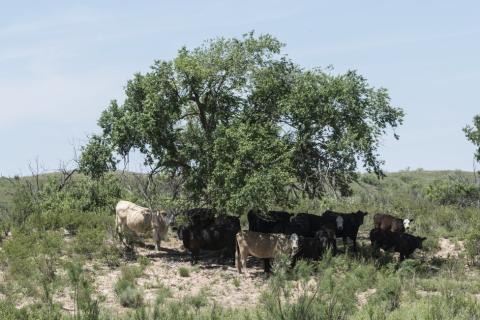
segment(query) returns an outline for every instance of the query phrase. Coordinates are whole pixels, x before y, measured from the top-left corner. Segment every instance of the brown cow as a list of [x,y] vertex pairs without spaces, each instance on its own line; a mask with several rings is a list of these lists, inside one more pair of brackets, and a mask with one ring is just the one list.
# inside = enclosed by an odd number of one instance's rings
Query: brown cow
[[386,214],[375,214],[374,218],[374,228],[379,229],[386,231],[397,232],[403,233],[408,230],[411,222],[413,222],[413,219],[400,219],[390,215]]
[[249,231],[240,231],[236,236],[236,240],[237,244],[236,249],[236,264],[239,273],[242,273],[242,267],[246,269],[246,263],[249,255],[259,258],[267,259],[274,258],[280,254],[286,254],[292,257],[295,255],[299,247],[297,234],[288,235],[282,234],[271,234]]

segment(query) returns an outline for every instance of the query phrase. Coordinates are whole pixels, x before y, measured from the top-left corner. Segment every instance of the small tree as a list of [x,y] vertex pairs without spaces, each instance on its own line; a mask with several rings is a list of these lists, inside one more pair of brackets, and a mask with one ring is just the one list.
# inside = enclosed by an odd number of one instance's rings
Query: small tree
[[364,78],[352,70],[337,76],[319,69],[304,70],[281,53],[282,43],[270,35],[255,36],[250,32],[241,39],[214,39],[193,50],[181,48],[173,61],[156,61],[148,73],[135,75],[127,84],[125,92],[127,97],[123,104],[113,101],[99,118],[102,136],[94,136],[84,149],[81,159],[81,170],[95,177],[100,175],[119,159],[128,157],[129,151],[138,150],[144,157],[144,164],[151,167],[151,175],[160,172],[181,182],[181,192],[191,201],[238,213],[249,207],[265,208],[275,204],[292,204],[288,199],[291,191],[311,197],[319,197],[332,189],[347,194],[350,190],[349,185],[355,178],[358,164],[382,177],[381,161],[377,152],[380,138],[389,127],[394,128],[402,123],[403,110],[391,106],[387,90],[370,87]]
[[476,115],[473,120],[473,126],[468,125],[462,130],[465,132],[467,139],[475,145],[477,149],[475,152],[475,160],[480,163],[480,115]]

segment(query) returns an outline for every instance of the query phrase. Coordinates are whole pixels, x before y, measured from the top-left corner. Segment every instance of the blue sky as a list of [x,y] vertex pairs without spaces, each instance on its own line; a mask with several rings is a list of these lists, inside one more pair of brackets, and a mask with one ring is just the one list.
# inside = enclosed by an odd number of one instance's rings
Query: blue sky
[[155,59],[172,59],[181,46],[194,47],[200,45],[203,40],[219,36],[238,37],[249,31],[272,34],[287,45],[283,51],[304,68],[334,66],[334,73],[356,68],[375,87],[384,87],[389,90],[393,105],[402,107],[406,113],[404,125],[398,130],[400,140],[396,141],[390,136],[383,138],[380,150],[387,172],[408,168],[472,170],[474,148],[465,138],[461,129],[480,111],[479,93],[480,82],[480,3],[461,1],[332,1],[184,1],[168,4],[163,1],[122,2],[118,1],[17,1],[2,4],[0,14],[0,175],[29,174],[28,164],[37,158],[44,169],[52,170],[73,158],[74,149],[85,143],[87,135],[98,130],[96,121],[111,99],[123,100],[123,86],[135,72],[146,72]]

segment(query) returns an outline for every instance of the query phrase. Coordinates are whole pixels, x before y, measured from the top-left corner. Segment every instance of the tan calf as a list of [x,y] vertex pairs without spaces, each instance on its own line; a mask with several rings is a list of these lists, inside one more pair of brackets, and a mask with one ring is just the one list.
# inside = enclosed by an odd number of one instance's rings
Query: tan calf
[[286,254],[292,257],[298,250],[298,237],[295,233],[289,236],[282,234],[271,234],[249,231],[240,231],[236,236],[237,245],[236,252],[236,265],[239,273],[242,273],[242,268],[246,268],[247,259],[249,255],[259,258],[274,258],[280,254]]

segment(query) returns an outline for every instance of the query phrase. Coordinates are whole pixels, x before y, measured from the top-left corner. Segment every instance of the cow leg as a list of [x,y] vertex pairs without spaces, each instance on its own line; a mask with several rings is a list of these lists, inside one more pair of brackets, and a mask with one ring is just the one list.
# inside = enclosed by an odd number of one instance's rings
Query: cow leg
[[348,248],[347,249],[348,244],[347,242],[347,238],[348,237],[344,236],[342,238],[344,246],[345,253],[346,253]]
[[332,254],[334,257],[337,253],[336,239],[330,243],[330,249],[332,250]]
[[356,236],[354,236],[352,237],[353,245],[353,251],[356,252],[357,252],[357,247]]
[[159,234],[156,232],[154,232],[155,249],[156,251],[160,251],[160,247],[161,241]]
[[117,216],[116,225],[116,231],[118,238],[120,241],[120,243],[123,243],[125,245],[123,234],[124,232],[121,221],[120,222],[118,217]]
[[242,274],[242,267],[245,271],[245,274],[248,275],[247,264],[248,253],[248,249],[244,248],[242,249],[240,246],[239,251],[239,262],[240,266],[238,269],[240,274],[241,272]]
[[269,273],[271,272],[271,268],[270,259],[266,258],[264,260],[263,258],[264,264],[264,271],[265,273]]
[[192,250],[191,253],[191,265],[193,265],[197,263],[198,257],[198,252],[196,250]]
[[237,269],[239,273],[242,273],[242,269],[240,253],[238,249],[238,246],[235,254],[235,262]]
[[248,256],[245,252],[245,254],[242,258],[242,266],[245,270],[245,274],[248,275],[247,262],[247,258]]

